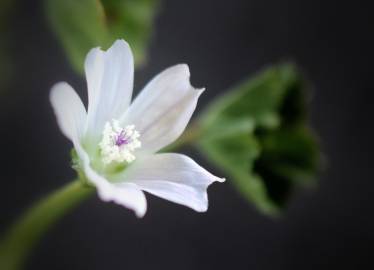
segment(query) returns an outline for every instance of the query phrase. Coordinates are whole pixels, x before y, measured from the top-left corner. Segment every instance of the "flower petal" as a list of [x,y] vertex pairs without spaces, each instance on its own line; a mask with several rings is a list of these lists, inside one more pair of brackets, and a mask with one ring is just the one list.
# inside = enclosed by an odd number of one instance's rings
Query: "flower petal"
[[88,104],[87,129],[89,122],[91,126],[93,124],[97,106],[99,101],[102,81],[104,71],[105,61],[105,52],[98,48],[94,48],[89,51],[86,57],[84,65],[85,69],[86,78],[88,91]]
[[142,217],[146,214],[147,204],[146,199],[144,194],[140,188],[134,184],[128,183],[114,183],[110,182],[91,168],[88,154],[83,149],[79,143],[74,147],[77,151],[78,155],[82,161],[83,169],[86,176],[90,183],[91,183],[97,188],[98,196],[104,201],[112,201],[129,209],[133,210],[138,217]]
[[126,113],[121,120],[123,126],[134,124],[141,135],[140,139],[142,143],[142,147],[138,152],[154,153],[173,142],[181,135],[189,121],[195,109],[198,98],[203,91],[194,89],[191,85],[189,79],[190,75],[188,65],[180,64],[167,69],[155,77],[142,91],[136,98]]
[[82,136],[84,131],[84,127],[86,120],[86,111],[84,106],[80,98],[71,86],[65,82],[61,82],[54,85],[51,90],[50,95],[50,100],[53,108],[56,115],[58,124],[63,134],[67,137],[72,141],[78,141]]
[[119,118],[128,107],[131,101],[133,87],[134,67],[133,55],[129,46],[124,40],[118,40],[105,52],[97,48],[92,49],[86,57],[85,66],[88,88],[88,96],[89,98],[88,111],[87,132],[92,136],[98,136],[101,134],[104,124],[114,118]]
[[121,174],[116,177],[117,181],[121,180],[127,183],[133,183],[143,190],[157,196],[173,202],[187,206],[199,212],[203,212],[207,210],[208,206],[207,189],[210,184],[216,181],[223,182],[224,180],[213,175],[200,166],[190,158],[184,155],[171,153],[162,153],[148,156],[136,161]]

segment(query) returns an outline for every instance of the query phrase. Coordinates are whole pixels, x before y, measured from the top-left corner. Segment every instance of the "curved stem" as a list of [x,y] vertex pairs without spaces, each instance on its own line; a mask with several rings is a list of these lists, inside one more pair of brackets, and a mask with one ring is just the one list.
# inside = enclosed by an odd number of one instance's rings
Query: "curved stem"
[[173,143],[169,145],[162,149],[162,152],[168,152],[176,150],[188,145],[193,144],[196,140],[201,134],[201,130],[197,124],[193,123],[189,128],[185,130],[181,136]]
[[[22,267],[29,254],[34,246],[47,230],[68,212],[94,192],[94,187],[85,185],[83,181],[77,180],[64,186],[60,189],[54,192],[38,202],[24,213],[21,217],[0,240],[0,270],[16,270]],[[179,139],[173,144],[163,149],[163,152],[168,151],[175,150],[191,143],[200,135],[200,130],[195,124],[188,128]]]
[[9,270],[13,270],[20,269],[32,248],[48,229],[55,223],[67,212],[89,196],[95,190],[91,187],[86,186],[80,181],[73,181],[54,192],[31,207],[10,229],[1,240],[0,245],[0,269]]

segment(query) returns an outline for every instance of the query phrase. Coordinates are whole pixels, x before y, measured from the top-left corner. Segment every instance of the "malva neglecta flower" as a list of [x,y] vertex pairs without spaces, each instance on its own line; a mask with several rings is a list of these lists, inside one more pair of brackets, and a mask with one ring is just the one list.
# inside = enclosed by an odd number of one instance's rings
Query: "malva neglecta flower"
[[85,60],[85,71],[88,88],[88,108],[87,112],[80,98],[70,85],[64,82],[57,83],[51,90],[50,99],[62,132],[72,141],[79,160],[79,167],[88,182],[96,187],[99,197],[105,201],[112,201],[133,210],[139,218],[145,215],[147,207],[144,191],[173,202],[187,206],[199,212],[207,211],[208,206],[207,189],[210,184],[216,181],[223,183],[224,179],[214,176],[185,155],[173,153],[156,153],[161,149],[175,141],[184,131],[195,109],[197,101],[203,90],[192,88],[189,79],[190,75],[188,65],[182,64],[166,69],[149,82],[136,98],[131,102],[133,88],[134,62],[130,46],[123,40],[117,40],[106,52],[98,48],[91,49]]

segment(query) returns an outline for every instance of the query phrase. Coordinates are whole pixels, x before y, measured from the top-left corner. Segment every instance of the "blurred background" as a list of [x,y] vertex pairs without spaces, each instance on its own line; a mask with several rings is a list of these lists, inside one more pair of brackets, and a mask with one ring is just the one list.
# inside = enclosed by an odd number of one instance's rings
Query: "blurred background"
[[[114,204],[103,203],[95,196],[64,218],[42,241],[27,264],[28,269],[180,269],[354,269],[360,267],[373,268],[374,223],[372,198],[374,186],[371,169],[373,151],[372,102],[373,22],[372,9],[363,1],[280,1],[272,0],[196,1],[166,0],[161,2],[151,43],[147,64],[135,73],[135,91],[139,91],[149,79],[166,67],[183,62],[190,64],[193,86],[207,88],[198,105],[197,114],[211,100],[229,87],[269,65],[284,60],[292,60],[297,63],[313,86],[309,107],[311,125],[318,133],[327,162],[316,189],[295,192],[283,216],[275,219],[263,215],[245,201],[228,182],[211,186],[209,190],[210,207],[207,213],[201,214],[147,194],[149,209],[144,219],[137,219],[132,212]],[[86,81],[74,72],[59,42],[47,23],[41,1],[16,1],[11,10],[1,16],[8,16],[7,24],[2,24],[0,40],[2,55],[0,98],[0,147],[1,151],[0,226],[1,232],[28,206],[37,199],[71,180],[75,175],[69,165],[71,144],[58,129],[48,98],[50,87],[56,82],[62,80],[70,82],[82,97],[86,98]],[[219,168],[214,167],[192,150],[187,149],[187,153],[215,174],[222,175]]]

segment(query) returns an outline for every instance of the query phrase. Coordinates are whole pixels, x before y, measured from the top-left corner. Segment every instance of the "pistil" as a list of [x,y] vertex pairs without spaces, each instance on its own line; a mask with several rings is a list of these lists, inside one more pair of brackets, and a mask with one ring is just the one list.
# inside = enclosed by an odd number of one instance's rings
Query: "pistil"
[[135,160],[134,150],[141,147],[141,143],[138,138],[140,137],[139,132],[135,130],[135,125],[128,125],[122,128],[117,120],[112,120],[111,122],[107,122],[104,127],[102,140],[99,145],[101,151],[102,161],[105,165],[107,165],[113,162],[121,163],[125,162],[130,163]]

